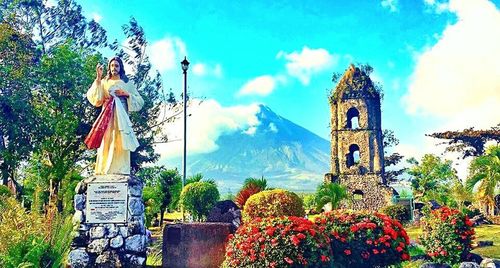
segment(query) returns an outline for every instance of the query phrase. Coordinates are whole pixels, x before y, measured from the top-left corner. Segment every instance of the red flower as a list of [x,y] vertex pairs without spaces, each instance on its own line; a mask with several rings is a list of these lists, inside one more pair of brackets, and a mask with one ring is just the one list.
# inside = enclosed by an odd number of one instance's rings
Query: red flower
[[293,265],[293,260],[288,257],[285,257],[284,259],[287,263],[291,265],[292,263]]
[[291,238],[292,242],[295,246],[298,246],[300,244],[300,240],[296,237],[298,236],[293,235]]
[[328,262],[330,259],[328,256],[322,255],[321,256],[321,261],[324,262]]
[[404,260],[405,261],[410,259],[410,255],[406,254],[408,253],[403,253],[401,256],[402,260]]
[[345,255],[351,255],[351,250],[347,249],[345,249],[344,252]]

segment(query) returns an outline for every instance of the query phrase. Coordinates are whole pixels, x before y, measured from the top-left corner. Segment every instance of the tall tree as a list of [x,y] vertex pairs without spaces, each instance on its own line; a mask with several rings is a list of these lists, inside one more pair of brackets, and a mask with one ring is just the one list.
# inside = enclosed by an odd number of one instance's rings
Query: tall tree
[[448,160],[443,160],[437,156],[431,154],[427,154],[422,157],[421,162],[419,162],[413,158],[407,161],[412,164],[407,173],[413,176],[411,183],[412,189],[414,194],[414,198],[418,201],[426,201],[435,200],[443,204],[449,204],[452,200],[449,198],[451,189],[450,185],[458,179],[455,171],[452,167],[452,162]]
[[393,168],[390,170],[387,169],[390,167],[394,167],[401,162],[404,157],[397,152],[393,152],[392,154],[388,155],[388,149],[395,146],[399,144],[399,139],[396,138],[394,131],[386,129],[383,132],[383,138],[382,136],[383,141],[384,153],[384,162],[386,181],[390,183],[398,181],[398,177],[408,169],[404,168],[397,169]]
[[478,198],[485,206],[486,213],[493,215],[494,211],[495,201],[494,194],[495,196],[495,191],[500,184],[500,145],[487,147],[486,154],[476,157],[471,163],[469,169],[470,174],[466,184],[468,189],[471,190],[479,183],[477,195]]
[[472,127],[461,131],[448,131],[439,133],[435,133],[427,135],[428,136],[440,139],[445,139],[450,141],[443,142],[443,144],[448,144],[446,151],[449,152],[459,152],[462,154],[462,158],[478,156],[483,155],[485,151],[485,144],[489,141],[496,141],[497,144],[500,143],[500,124],[488,130],[476,130]]
[[32,134],[34,117],[33,110],[30,104],[31,97],[31,89],[34,84],[33,73],[38,60],[38,56],[34,45],[29,36],[25,35],[14,29],[8,23],[0,22],[0,167],[2,182],[3,186],[7,184],[9,179],[15,180],[15,173],[17,168],[21,162],[27,160],[33,148],[33,138]]
[[162,166],[160,167],[148,167],[144,168],[138,173],[138,177],[143,179],[145,182],[145,199],[151,199],[144,202],[152,201],[158,208],[160,216],[160,226],[162,226],[164,214],[174,198],[178,198],[179,193],[176,190],[175,185],[181,183],[181,177],[176,169],[167,170]]

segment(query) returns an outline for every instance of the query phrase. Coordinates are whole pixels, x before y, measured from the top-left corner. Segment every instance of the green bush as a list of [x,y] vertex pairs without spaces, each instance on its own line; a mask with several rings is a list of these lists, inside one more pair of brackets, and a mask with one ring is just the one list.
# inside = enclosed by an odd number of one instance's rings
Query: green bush
[[11,193],[8,187],[4,185],[0,185],[0,196],[11,196]]
[[189,184],[185,186],[181,193],[180,198],[180,203],[183,208],[187,211],[191,213],[196,220],[200,221],[204,219],[208,214],[215,204],[219,199],[219,193],[217,188],[214,183],[202,181],[198,181]]
[[64,267],[65,259],[69,251],[72,238],[71,234],[73,226],[71,222],[71,217],[66,217],[58,215],[55,210],[48,209],[48,214],[42,214],[37,211],[26,211],[17,200],[11,197],[0,197],[0,201],[3,205],[0,209],[0,267]]
[[446,207],[442,207],[434,210],[425,217],[423,221],[423,231],[420,237],[421,243],[425,248],[428,255],[437,263],[456,264],[467,258],[471,250],[471,243],[474,238],[475,231],[472,227],[473,223],[469,219],[469,218],[457,210]]
[[317,225],[306,219],[292,216],[290,217],[279,217],[257,218],[250,222],[246,223],[239,228],[234,235],[229,235],[229,240],[226,247],[225,260],[221,267],[227,268],[232,267],[322,267],[331,267],[331,250],[328,240],[328,236],[321,232]]
[[280,189],[276,189],[274,190],[266,190],[253,195],[248,199],[244,207],[242,214],[243,221],[247,222],[254,218],[263,217],[293,216],[304,217],[305,213],[302,201],[298,195],[292,192]]
[[383,208],[381,210],[382,213],[388,215],[388,216],[401,222],[409,222],[411,218],[410,215],[410,211],[408,207],[401,205],[398,204],[394,205],[390,205]]

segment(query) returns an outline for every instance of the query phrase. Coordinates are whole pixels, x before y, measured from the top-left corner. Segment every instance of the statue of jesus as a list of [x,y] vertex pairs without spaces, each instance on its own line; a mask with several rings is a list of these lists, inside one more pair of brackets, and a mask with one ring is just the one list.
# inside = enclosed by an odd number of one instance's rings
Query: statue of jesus
[[89,149],[93,149],[97,148],[97,156],[95,170],[95,175],[112,174],[130,174],[130,152],[135,151],[139,144],[137,139],[133,131],[131,122],[128,115],[128,111],[138,111],[142,108],[144,101],[133,84],[126,76],[122,60],[118,57],[113,57],[108,64],[107,73],[103,80],[103,65],[97,64],[96,68],[96,78],[92,85],[88,90],[86,96],[90,103],[97,107],[102,107],[102,111],[93,126],[85,141]]

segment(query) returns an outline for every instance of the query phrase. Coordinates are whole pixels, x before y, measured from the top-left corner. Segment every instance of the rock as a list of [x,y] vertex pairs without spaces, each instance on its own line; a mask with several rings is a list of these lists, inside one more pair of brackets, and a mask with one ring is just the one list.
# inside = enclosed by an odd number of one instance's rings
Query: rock
[[97,257],[95,263],[97,267],[102,268],[109,268],[122,267],[122,262],[120,259],[119,255],[114,252],[115,251],[109,252],[111,251],[106,251]]
[[479,264],[478,264],[474,262],[462,262],[459,267],[460,268],[480,268]]
[[89,238],[88,236],[88,232],[86,231],[75,231],[71,234],[73,234],[73,239],[71,245],[74,247],[86,247]]
[[80,210],[76,210],[73,216],[72,221],[74,225],[82,223],[84,223],[85,219],[82,211]]
[[435,210],[441,208],[441,204],[440,206],[438,202],[434,200],[431,200],[427,203],[430,205],[431,209],[431,210]]
[[490,258],[484,258],[480,265],[481,268],[493,268],[500,267],[500,262],[499,260],[495,260]]
[[95,240],[94,240],[89,244],[87,248],[89,253],[93,253],[100,254],[105,250],[108,248],[109,240],[107,239],[97,239]]
[[128,267],[143,267],[145,264],[146,258],[143,257],[130,254],[127,254],[126,257],[128,260],[127,268]]
[[115,237],[110,240],[110,247],[115,249],[121,247],[123,245],[124,241],[123,237],[119,235]]
[[106,224],[105,227],[107,231],[106,237],[108,238],[112,238],[116,236],[119,232],[119,231],[118,227],[114,224]]
[[137,197],[141,197],[142,195],[142,185],[137,184],[129,187],[129,196]]
[[87,252],[83,248],[79,248],[71,251],[68,256],[68,264],[73,268],[82,268],[87,267],[88,263],[89,265],[90,258]]
[[218,208],[221,210],[221,214],[223,214],[231,210],[239,210],[239,208],[236,204],[236,203],[230,200],[223,200],[225,201],[220,201],[215,204],[214,207]]
[[144,207],[143,200],[139,198],[130,198],[128,203],[129,207],[130,214],[134,216],[138,216],[142,215],[144,211]]
[[129,234],[128,231],[128,227],[124,226],[120,226],[119,228],[119,232],[121,236],[126,238],[126,236],[127,238]]
[[141,253],[145,252],[146,248],[146,237],[143,235],[134,235],[130,237],[128,237],[125,241],[125,248],[127,251],[131,251]]
[[87,184],[82,181],[80,181],[75,188],[75,193],[80,194],[84,194],[86,192],[87,188]]
[[90,230],[90,238],[92,239],[96,239],[103,238],[106,234],[106,228],[102,226],[98,226],[96,227],[92,227]]
[[211,209],[207,217],[207,222],[222,222],[222,216],[221,209],[215,207]]
[[81,194],[76,194],[74,197],[74,206],[75,210],[84,210],[85,206],[85,195]]
[[145,233],[145,228],[143,219],[141,217],[137,217],[137,218],[130,219],[132,220],[128,223],[128,235],[143,234]]
[[424,264],[419,267],[421,268],[450,268],[452,267],[447,264],[431,263],[424,263]]
[[478,263],[479,264],[481,263],[483,259],[480,255],[473,253],[469,253],[466,258],[465,261]]
[[492,241],[486,240],[488,241],[478,241],[477,243],[477,247],[480,247],[493,246],[493,241]]

